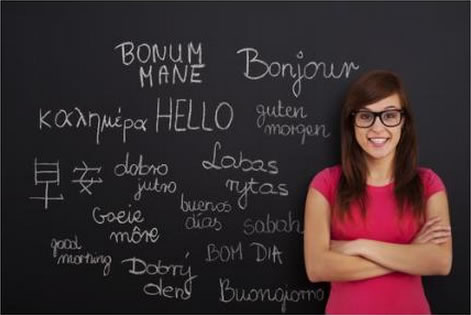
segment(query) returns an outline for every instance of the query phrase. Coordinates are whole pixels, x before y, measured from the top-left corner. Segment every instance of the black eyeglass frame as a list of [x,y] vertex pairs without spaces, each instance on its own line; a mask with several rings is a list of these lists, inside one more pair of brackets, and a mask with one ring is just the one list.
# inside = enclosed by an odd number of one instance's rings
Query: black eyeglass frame
[[[405,115],[405,114],[404,110],[394,109],[390,109],[379,112],[376,112],[364,110],[353,111],[351,114],[353,118],[353,124],[359,128],[370,128],[375,122],[377,117],[379,117],[382,124],[387,127],[395,127],[401,124]],[[358,126],[356,123],[355,115],[358,113],[362,113],[360,112],[364,112],[369,113],[374,115],[373,119],[370,125],[366,126]],[[400,119],[398,123],[394,125],[388,125],[383,121],[382,114],[386,112],[391,112],[391,111],[395,112],[399,112],[400,116]]]

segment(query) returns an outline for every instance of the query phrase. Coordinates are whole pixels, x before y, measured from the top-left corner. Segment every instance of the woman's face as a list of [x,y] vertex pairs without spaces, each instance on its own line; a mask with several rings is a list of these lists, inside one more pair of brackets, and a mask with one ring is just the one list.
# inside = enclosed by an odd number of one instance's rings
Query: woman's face
[[[365,128],[360,128],[354,124],[355,139],[362,148],[367,159],[372,159],[377,161],[385,159],[392,160],[395,154],[396,148],[400,138],[402,126],[404,122],[402,119],[401,122],[398,126],[392,127],[387,127],[381,122],[380,117],[376,116],[372,126]],[[380,112],[391,109],[396,110],[401,110],[401,103],[398,94],[394,94],[375,103],[366,106],[360,109],[360,111]],[[359,117],[354,117],[357,119],[362,119]],[[361,115],[361,113],[356,115],[356,116]]]

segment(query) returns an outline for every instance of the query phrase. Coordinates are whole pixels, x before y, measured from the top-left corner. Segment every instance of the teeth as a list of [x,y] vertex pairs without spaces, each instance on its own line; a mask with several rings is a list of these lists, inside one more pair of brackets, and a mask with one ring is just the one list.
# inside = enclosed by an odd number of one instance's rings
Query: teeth
[[375,143],[379,144],[383,143],[387,141],[387,138],[369,138],[369,140]]

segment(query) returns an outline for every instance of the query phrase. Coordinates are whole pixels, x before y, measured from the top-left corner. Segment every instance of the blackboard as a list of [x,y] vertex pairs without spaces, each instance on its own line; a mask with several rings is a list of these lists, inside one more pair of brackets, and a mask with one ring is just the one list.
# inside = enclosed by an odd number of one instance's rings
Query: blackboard
[[451,276],[423,278],[426,293],[434,313],[469,313],[469,175],[470,171],[469,148],[469,2],[39,2],[2,2],[2,235],[2,312],[9,313],[322,313],[329,294],[329,283],[310,284],[304,272],[302,241],[304,201],[311,177],[325,167],[339,163],[339,111],[347,86],[359,75],[371,69],[389,69],[403,77],[417,121],[420,165],[434,169],[445,182],[449,197],[454,238],[454,261]]

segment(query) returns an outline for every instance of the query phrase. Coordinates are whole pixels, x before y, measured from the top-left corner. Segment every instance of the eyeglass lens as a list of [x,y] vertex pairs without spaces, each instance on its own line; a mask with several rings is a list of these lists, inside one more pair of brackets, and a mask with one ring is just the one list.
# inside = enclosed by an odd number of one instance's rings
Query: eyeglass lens
[[374,124],[374,119],[375,121],[376,116],[379,116],[381,121],[385,126],[392,127],[397,126],[401,121],[402,116],[400,110],[390,110],[377,113],[366,111],[360,111],[356,113],[355,118],[355,124],[359,127],[369,127]]

